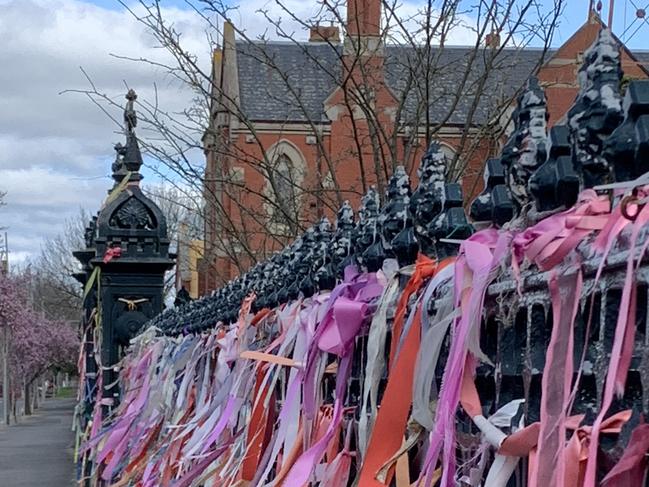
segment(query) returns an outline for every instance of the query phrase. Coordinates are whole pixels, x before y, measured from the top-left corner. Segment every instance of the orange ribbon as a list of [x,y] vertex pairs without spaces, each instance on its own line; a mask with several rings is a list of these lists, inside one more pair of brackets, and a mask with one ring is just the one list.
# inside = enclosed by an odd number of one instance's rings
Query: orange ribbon
[[[241,471],[243,480],[252,481],[256,472],[264,447],[268,425],[268,412],[275,407],[275,398],[273,394],[268,409],[264,408],[264,400],[260,398],[254,406],[248,431],[247,440],[248,450],[243,462]],[[261,391],[265,376],[266,371],[266,367],[263,365],[257,368],[257,373],[254,397],[259,399],[261,393],[265,396],[268,391],[268,384],[263,385],[263,393]]]
[[246,350],[248,351],[241,352],[240,357],[246,359],[256,360],[262,362],[266,362],[278,365],[285,366],[301,368],[303,364],[294,360],[290,358],[274,354],[256,351]]
[[262,308],[264,309],[258,311],[255,315],[251,321],[251,326],[256,326],[265,318],[272,312],[272,310],[268,308]]
[[424,281],[453,262],[454,257],[438,263],[420,254],[417,260],[415,271],[399,301],[401,316],[399,324],[396,316],[392,335],[391,350],[390,371],[386,387],[360,473],[359,487],[383,487],[390,484],[395,473],[395,465],[388,470],[384,483],[376,479],[377,474],[383,465],[398,451],[402,444],[412,400],[413,377],[420,340],[421,328],[421,304],[417,309],[412,323],[403,341],[400,352],[396,355],[396,346],[399,340],[408,302],[408,297],[419,289]]
[[[578,415],[567,418],[566,423],[566,428],[575,431],[565,448],[564,453],[564,487],[581,487],[583,484],[588,456],[592,426],[579,426],[584,417],[583,415]],[[617,413],[602,422],[600,430],[601,433],[619,433],[624,425],[630,418],[632,414],[632,410],[626,410]]]
[[425,280],[433,275],[437,268],[437,262],[420,253],[415,264],[415,269],[400,297],[398,301],[392,328],[392,338],[390,346],[389,363],[390,369],[393,367],[398,345],[404,324],[409,301],[411,295],[417,292]]

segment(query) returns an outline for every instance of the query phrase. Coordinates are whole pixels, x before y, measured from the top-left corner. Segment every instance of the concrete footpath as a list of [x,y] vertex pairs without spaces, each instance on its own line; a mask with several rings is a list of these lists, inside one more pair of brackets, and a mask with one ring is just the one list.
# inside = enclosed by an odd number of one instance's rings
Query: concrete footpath
[[0,487],[68,487],[75,485],[73,458],[74,436],[70,428],[76,399],[47,399],[33,416],[24,418],[17,424],[9,426],[0,426]]

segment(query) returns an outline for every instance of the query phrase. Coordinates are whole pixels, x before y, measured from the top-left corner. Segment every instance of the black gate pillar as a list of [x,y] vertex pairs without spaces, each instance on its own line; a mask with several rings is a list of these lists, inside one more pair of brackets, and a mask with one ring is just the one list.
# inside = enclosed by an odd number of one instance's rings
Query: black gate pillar
[[126,134],[126,145],[116,144],[116,159],[112,167],[115,184],[99,213],[93,229],[92,242],[93,257],[88,260],[89,270],[100,269],[96,276],[98,296],[97,311],[101,319],[101,364],[103,368],[103,404],[109,409],[119,402],[119,391],[116,384],[117,372],[114,368],[121,358],[125,348],[146,322],[163,311],[165,272],[174,266],[174,256],[170,255],[166,219],[157,205],[143,194],[139,184],[142,177],[139,171],[143,161],[134,129],[137,122],[133,105],[136,96],[134,90],[129,90],[124,115]]

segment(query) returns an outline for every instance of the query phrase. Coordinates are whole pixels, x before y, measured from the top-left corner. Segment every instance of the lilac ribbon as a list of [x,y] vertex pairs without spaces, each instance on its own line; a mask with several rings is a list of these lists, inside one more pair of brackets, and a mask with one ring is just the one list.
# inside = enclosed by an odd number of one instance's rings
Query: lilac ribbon
[[224,430],[234,410],[237,401],[234,396],[229,396],[228,401],[219,420],[210,434],[205,441],[200,451],[200,454],[204,454],[208,450],[211,445],[215,443],[218,438]]
[[328,445],[341,422],[348,377],[350,372],[355,340],[367,316],[368,303],[381,295],[383,288],[374,273],[357,275],[348,267],[345,274],[346,281],[337,286],[332,292],[326,306],[324,317],[317,328],[310,347],[305,372],[305,379],[303,391],[305,416],[309,419],[314,419],[316,410],[316,391],[315,376],[319,357],[321,352],[333,353],[341,357],[336,379],[336,394],[332,420],[324,436],[300,456],[289,472],[284,485],[303,485],[308,479],[316,465],[321,459]]
[[98,464],[102,462],[107,458],[109,453],[114,454],[102,474],[103,480],[110,480],[115,469],[121,460],[130,440],[129,429],[133,426],[147,399],[150,387],[150,376],[148,370],[153,352],[151,349],[143,358],[138,365],[135,371],[136,376],[144,376],[140,389],[135,399],[129,404],[121,421],[119,421],[108,438],[104,447],[97,457]]
[[367,311],[367,303],[359,302],[342,296],[337,299],[332,309],[331,319],[321,326],[323,330],[319,337],[317,345],[320,350],[326,352],[341,356],[347,355],[360,329]]
[[[469,338],[473,327],[478,326],[486,290],[494,269],[499,265],[512,240],[512,235],[508,232],[499,233],[491,228],[475,234],[462,244],[459,257],[455,267],[456,303],[461,304],[462,292],[470,286],[465,281],[465,268],[471,269],[473,276],[468,303],[462,313],[454,333],[447,363],[444,371],[434,427],[429,436],[430,445],[426,455],[422,474],[426,479],[425,485],[430,486],[433,471],[443,447],[442,468],[442,487],[449,487],[453,485],[455,470],[455,416],[459,402],[461,380],[467,355]],[[490,249],[495,244],[493,255]]]
[[284,485],[289,486],[302,486],[307,482],[315,466],[320,460],[324,454],[329,443],[336,432],[342,418],[347,381],[351,370],[353,344],[350,352],[341,359],[336,380],[336,397],[334,405],[333,417],[324,436],[300,456],[287,475]]
[[[326,305],[324,317],[316,330],[307,358],[303,396],[305,417],[313,421],[316,411],[316,395],[315,375],[320,351],[335,350],[340,357],[356,335],[351,335],[348,331],[358,333],[366,315],[360,315],[361,310],[356,304],[351,306],[350,301],[358,303],[366,303],[380,296],[383,287],[378,281],[375,273],[367,274],[354,274],[349,267],[345,277],[349,280],[338,285],[332,292]],[[328,348],[324,350],[320,347],[320,338],[326,335],[322,345]],[[334,342],[337,334],[342,341],[338,343]],[[347,298],[337,304],[340,297]],[[368,308],[363,308],[363,312]]]

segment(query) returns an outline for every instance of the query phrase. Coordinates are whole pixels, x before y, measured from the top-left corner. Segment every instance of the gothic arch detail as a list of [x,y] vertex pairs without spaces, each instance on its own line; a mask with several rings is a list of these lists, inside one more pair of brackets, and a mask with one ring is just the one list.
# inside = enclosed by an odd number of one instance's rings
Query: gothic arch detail
[[441,142],[438,142],[441,150],[444,155],[449,163],[455,156],[457,151],[454,147],[444,142],[439,141]]
[[270,224],[285,225],[298,218],[301,208],[301,200],[306,172],[306,161],[300,149],[289,141],[283,139],[272,145],[265,153],[270,164],[266,176],[265,193],[271,201],[266,204],[266,211],[270,219]]

